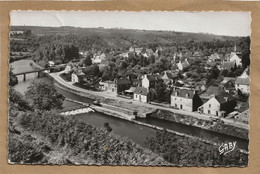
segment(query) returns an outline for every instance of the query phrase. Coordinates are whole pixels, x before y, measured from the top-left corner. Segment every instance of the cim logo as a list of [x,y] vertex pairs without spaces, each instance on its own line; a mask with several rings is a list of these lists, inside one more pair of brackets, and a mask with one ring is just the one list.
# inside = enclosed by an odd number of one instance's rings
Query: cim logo
[[234,142],[224,143],[223,142],[219,148],[220,156],[222,154],[226,155],[227,153],[231,152],[235,149],[236,145],[237,142],[235,140]]

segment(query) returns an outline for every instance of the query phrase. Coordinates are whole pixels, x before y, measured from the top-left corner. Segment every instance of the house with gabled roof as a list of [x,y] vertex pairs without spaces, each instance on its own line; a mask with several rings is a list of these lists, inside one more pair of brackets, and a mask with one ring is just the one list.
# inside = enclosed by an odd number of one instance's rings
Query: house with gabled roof
[[156,74],[146,74],[148,75],[144,75],[142,81],[142,87],[147,88],[155,88],[156,83],[158,83],[161,79],[162,81],[162,77],[160,75]]
[[134,92],[134,96],[133,98],[135,101],[146,102],[146,103],[150,101],[149,93],[149,89],[148,88],[140,87],[136,87]]
[[174,88],[172,93],[171,96],[171,107],[177,108],[183,110],[192,112],[197,110],[199,106],[201,106],[203,103],[196,91],[194,89],[182,88]]
[[241,76],[237,77],[237,78],[235,82],[235,86],[236,90],[240,90],[241,92],[245,94],[249,94],[250,90],[249,86],[250,84],[250,79],[246,72],[246,70]]
[[238,57],[236,53],[235,52],[231,52],[229,61],[231,61],[229,62],[235,61],[237,66],[242,66],[242,59]]
[[236,107],[236,103],[235,98],[231,95],[227,93],[222,93],[224,94],[215,95],[213,96],[206,102],[201,106],[198,108],[198,112],[203,114],[210,115],[214,116],[223,117],[230,113],[231,112],[233,112],[235,107]]
[[207,63],[208,61],[208,63],[211,62],[220,62],[221,60],[220,56],[216,53],[212,54],[208,57]]
[[162,80],[163,80],[165,84],[169,84],[169,83],[173,84],[174,83],[174,79],[175,81],[178,77],[178,73],[177,72],[173,73],[166,71],[164,71],[162,76]]
[[224,62],[220,65],[220,69],[223,70],[225,69],[230,71],[231,69],[236,67],[237,65],[236,66],[236,61],[227,61],[229,62]]
[[177,66],[180,71],[181,71],[185,68],[190,66],[190,64],[187,59],[187,58],[183,61],[180,60],[178,64],[177,62]]

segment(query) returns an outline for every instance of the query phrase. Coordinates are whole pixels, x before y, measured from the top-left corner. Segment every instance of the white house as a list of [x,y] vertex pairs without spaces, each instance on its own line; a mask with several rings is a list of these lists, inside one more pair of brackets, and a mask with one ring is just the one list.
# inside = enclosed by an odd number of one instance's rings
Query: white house
[[54,61],[50,61],[48,62],[50,67],[54,66],[55,65]]
[[134,90],[134,95],[133,99],[137,101],[144,102],[149,102],[149,90],[148,88],[140,87],[136,87],[135,92]]
[[234,111],[234,108],[236,105],[234,98],[230,95],[226,93],[222,94],[214,96],[211,98],[201,106],[198,108],[198,112],[204,114],[209,115],[222,117],[226,114],[231,112]]
[[182,71],[182,70],[190,65],[187,59],[187,58],[183,61],[179,61],[179,63],[177,63],[177,66],[180,71]]
[[100,64],[102,61],[102,59],[103,61],[106,57],[104,53],[100,54],[95,54],[93,58],[92,59],[92,63]]
[[142,80],[142,87],[147,88],[155,88],[156,83],[160,80],[162,80],[161,76],[157,74],[153,74],[155,75],[144,75],[143,79]]
[[71,76],[71,80],[72,84],[79,83],[80,82],[77,74],[76,73],[72,73]]
[[192,112],[197,110],[198,107],[202,105],[202,101],[198,95],[197,94],[195,90],[183,88],[175,88],[171,96],[171,106],[179,109]]
[[242,93],[249,94],[250,90],[249,84],[250,86],[250,81],[249,77],[246,72],[246,70],[241,76],[237,77],[236,81],[235,82],[235,87],[237,91],[239,89]]
[[229,61],[231,61],[229,62],[235,61],[237,66],[242,66],[242,64],[241,60],[237,55],[235,52],[231,52]]
[[210,55],[208,59],[208,63],[211,62],[215,62],[219,61],[220,63],[221,60],[218,54],[217,53],[213,53],[215,54]]

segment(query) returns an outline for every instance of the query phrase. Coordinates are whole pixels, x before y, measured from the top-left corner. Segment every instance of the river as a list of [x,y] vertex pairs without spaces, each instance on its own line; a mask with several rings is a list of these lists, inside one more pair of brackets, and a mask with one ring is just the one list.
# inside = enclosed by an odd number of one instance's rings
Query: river
[[[114,133],[124,137],[127,137],[137,143],[143,146],[146,139],[146,137],[155,137],[156,133],[155,129],[133,123],[129,121],[117,118],[101,113],[96,112],[94,113],[80,114],[72,117],[79,120],[86,122],[93,125],[97,127],[103,127],[104,123],[108,122]],[[248,150],[248,141],[243,139],[210,131],[199,128],[181,124],[152,118],[148,118],[146,119],[137,119],[140,121],[172,130],[181,133],[210,140],[217,139],[222,142],[226,142],[237,141],[237,146],[244,150]],[[26,81],[23,81],[23,76],[18,76],[18,84],[14,88],[23,94],[27,89],[27,88],[33,80],[42,81],[49,83],[53,83],[52,80],[46,77],[42,77],[38,78],[36,73],[26,74]],[[28,69],[33,68],[29,65],[32,60],[20,60],[10,64],[14,68],[13,72],[21,72]],[[56,87],[57,91],[65,96],[65,97],[79,101],[87,103],[91,103],[94,101],[87,98],[73,94]],[[71,102],[64,101],[64,106],[70,106]]]

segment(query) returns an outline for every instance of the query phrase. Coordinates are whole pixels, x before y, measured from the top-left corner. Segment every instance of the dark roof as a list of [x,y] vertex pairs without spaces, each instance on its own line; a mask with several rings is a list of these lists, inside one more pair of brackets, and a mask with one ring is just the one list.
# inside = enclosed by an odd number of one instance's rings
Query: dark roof
[[232,97],[233,96],[227,93],[222,93],[224,94],[216,95],[215,97],[217,101],[221,104],[231,101],[235,99],[236,98]]
[[141,80],[137,79],[131,79],[132,83],[135,84],[141,84]]
[[157,81],[162,79],[160,75],[156,74],[152,75],[146,75],[148,80],[151,81]]
[[123,79],[118,79],[117,82],[118,85],[127,84],[131,84],[131,81],[129,79],[125,78]]
[[177,96],[180,97],[185,98],[189,97],[188,98],[192,99],[195,93],[195,91],[194,90],[186,89],[175,88],[173,91],[172,95],[175,96],[175,95],[177,91]]
[[224,92],[224,91],[223,87],[219,86],[210,86],[206,91],[205,93],[209,95],[214,94],[214,95],[218,95]]
[[147,96],[148,94],[148,89],[143,87],[136,87],[136,88],[134,92],[135,94],[139,94]]
[[168,79],[173,79],[178,77],[178,73],[174,72],[176,73],[164,72],[163,77],[165,74]]

